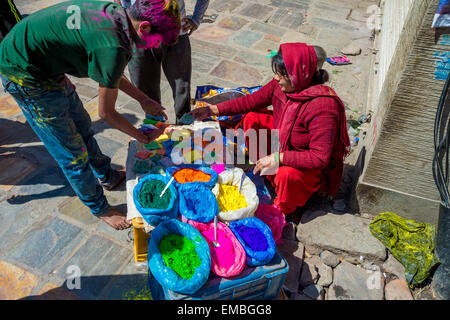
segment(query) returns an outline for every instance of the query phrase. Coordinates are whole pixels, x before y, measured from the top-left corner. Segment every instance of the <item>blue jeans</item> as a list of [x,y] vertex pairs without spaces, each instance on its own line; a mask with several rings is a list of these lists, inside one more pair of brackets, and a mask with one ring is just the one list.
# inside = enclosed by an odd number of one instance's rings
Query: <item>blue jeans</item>
[[31,127],[44,144],[48,151],[61,168],[76,194],[83,203],[88,206],[94,215],[103,215],[108,211],[109,205],[98,180],[107,181],[111,179],[113,172],[111,168],[111,159],[102,153],[94,137],[94,133],[91,127],[91,120],[75,90],[74,86],[66,76],[63,82],[63,87],[59,90],[48,90],[21,86],[0,75],[5,91],[11,94],[18,104]]

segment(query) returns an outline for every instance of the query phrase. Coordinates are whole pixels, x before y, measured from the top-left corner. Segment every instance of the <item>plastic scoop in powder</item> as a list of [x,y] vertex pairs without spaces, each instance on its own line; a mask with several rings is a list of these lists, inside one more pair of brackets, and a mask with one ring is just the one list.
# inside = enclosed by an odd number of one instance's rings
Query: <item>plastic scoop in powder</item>
[[172,177],[167,184],[160,195],[160,197],[162,197],[166,191],[173,181],[174,179],[174,177]]

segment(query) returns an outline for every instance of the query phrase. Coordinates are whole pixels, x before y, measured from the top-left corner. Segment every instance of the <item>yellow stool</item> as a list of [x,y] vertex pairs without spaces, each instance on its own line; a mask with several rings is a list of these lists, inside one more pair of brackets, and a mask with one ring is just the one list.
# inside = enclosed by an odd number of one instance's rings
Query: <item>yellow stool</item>
[[135,262],[147,262],[148,256],[147,257],[148,251],[148,240],[150,235],[145,232],[144,227],[143,218],[133,218],[132,221],[134,232],[134,248]]

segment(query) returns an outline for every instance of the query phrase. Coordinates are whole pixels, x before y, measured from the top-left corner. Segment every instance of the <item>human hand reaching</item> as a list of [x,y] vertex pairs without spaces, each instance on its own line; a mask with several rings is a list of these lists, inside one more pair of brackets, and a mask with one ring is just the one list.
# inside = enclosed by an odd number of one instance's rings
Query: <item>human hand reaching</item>
[[255,176],[259,171],[261,175],[275,175],[277,172],[280,165],[280,154],[277,152],[269,155],[258,160],[257,161],[253,172]]
[[167,121],[168,117],[167,114],[164,112],[165,108],[161,105],[152,99],[148,98],[146,98],[140,102],[141,106],[145,113],[153,116],[158,117],[163,116]]
[[166,127],[162,126],[160,128],[153,130],[147,133],[142,133],[144,132],[139,131],[140,133],[138,137],[135,137],[137,138],[135,139],[144,144],[148,144],[155,140],[156,139],[164,133],[165,128]]
[[206,119],[213,115],[217,115],[218,113],[218,109],[216,105],[207,104],[206,106],[197,108],[191,111],[190,114],[197,120],[201,121]]
[[188,32],[189,37],[198,27],[198,25],[194,23],[191,19],[186,17],[182,19],[182,31],[187,32]]

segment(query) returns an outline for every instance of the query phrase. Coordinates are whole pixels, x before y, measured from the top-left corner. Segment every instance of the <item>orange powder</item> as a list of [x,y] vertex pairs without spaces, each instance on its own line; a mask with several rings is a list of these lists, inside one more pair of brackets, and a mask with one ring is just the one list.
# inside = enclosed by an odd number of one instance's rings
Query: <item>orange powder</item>
[[211,175],[205,173],[200,170],[192,169],[188,168],[184,168],[175,172],[173,176],[178,183],[185,183],[199,181],[203,182],[207,182],[211,179]]

